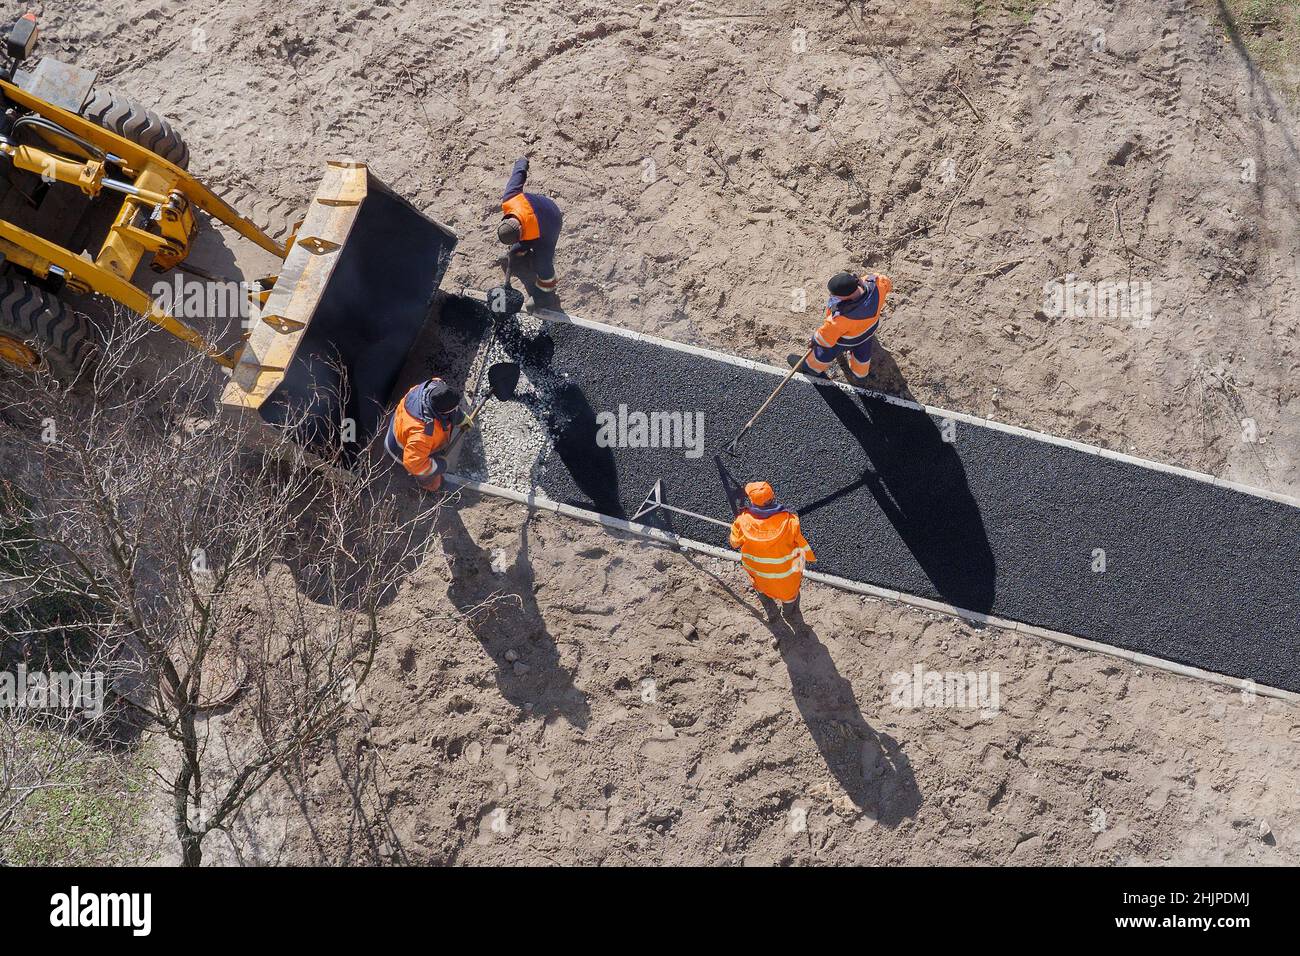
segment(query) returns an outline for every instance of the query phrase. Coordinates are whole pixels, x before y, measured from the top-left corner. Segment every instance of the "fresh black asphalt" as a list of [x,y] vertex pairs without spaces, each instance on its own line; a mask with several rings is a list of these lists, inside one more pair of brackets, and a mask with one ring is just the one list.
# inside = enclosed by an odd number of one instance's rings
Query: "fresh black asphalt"
[[[515,343],[527,376],[555,383],[548,423],[556,448],[539,480],[540,491],[554,500],[628,519],[659,479],[667,503],[729,521],[736,487],[756,478],[770,481],[782,502],[798,511],[820,571],[1043,627],[1279,688],[1300,692],[1300,508],[1042,441],[964,422],[946,424],[925,412],[796,378],[750,433],[733,459],[722,449],[779,380],[768,373],[558,321]],[[599,413],[616,412],[621,403],[631,411],[703,413],[706,439],[704,456],[690,459],[682,448],[602,448],[596,441]],[[724,528],[675,515],[657,523],[687,538],[726,546]],[[461,305],[456,310],[458,323],[487,327],[486,311]]]

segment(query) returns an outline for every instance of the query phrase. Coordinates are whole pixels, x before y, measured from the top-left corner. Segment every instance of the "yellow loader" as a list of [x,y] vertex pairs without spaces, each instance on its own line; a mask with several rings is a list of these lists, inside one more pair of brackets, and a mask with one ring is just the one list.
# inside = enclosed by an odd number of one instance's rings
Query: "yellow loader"
[[[358,162],[330,162],[301,223],[274,237],[187,173],[189,150],[170,121],[112,91],[95,88],[95,73],[46,57],[27,70],[38,32],[35,16],[27,13],[6,37],[8,79],[0,80],[0,368],[47,371],[69,382],[94,361],[96,335],[88,317],[67,308],[61,295],[98,293],[124,305],[225,368],[229,376],[220,400],[227,410],[284,425],[291,414],[304,442],[344,440],[360,449],[379,428],[407,354],[425,322],[456,243],[456,235],[393,193]],[[254,320],[235,346],[222,349],[153,300],[133,279],[143,264],[160,273],[182,266],[200,223],[200,211],[281,260],[277,274],[260,279],[251,296]]]

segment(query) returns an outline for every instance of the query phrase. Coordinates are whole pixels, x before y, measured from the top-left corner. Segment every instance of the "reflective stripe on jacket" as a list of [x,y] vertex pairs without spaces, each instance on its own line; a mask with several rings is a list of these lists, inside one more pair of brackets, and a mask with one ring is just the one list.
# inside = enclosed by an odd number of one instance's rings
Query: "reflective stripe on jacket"
[[443,464],[434,458],[435,452],[447,443],[451,431],[449,422],[439,418],[427,420],[421,417],[423,398],[422,392],[427,383],[421,383],[409,390],[394,412],[386,440],[390,454],[397,458],[400,450],[400,459],[405,469],[417,479],[428,479],[442,471]]
[[748,508],[737,516],[731,527],[730,544],[741,552],[742,562],[755,588],[766,596],[788,602],[798,596],[804,565],[817,559],[802,533],[797,514],[776,506],[767,508]]
[[873,335],[885,300],[893,285],[886,276],[862,276],[859,285],[865,291],[856,299],[848,300],[844,297],[832,296],[828,298],[824,321],[814,335],[814,342],[826,348],[830,348],[840,345],[850,348],[863,343]]

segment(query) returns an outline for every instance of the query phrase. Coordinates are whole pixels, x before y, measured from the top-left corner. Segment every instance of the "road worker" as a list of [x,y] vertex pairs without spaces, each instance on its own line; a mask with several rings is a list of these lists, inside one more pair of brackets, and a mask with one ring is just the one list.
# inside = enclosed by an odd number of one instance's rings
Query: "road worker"
[[461,401],[461,395],[439,378],[435,377],[413,387],[406,393],[394,412],[385,437],[385,448],[389,455],[403,466],[422,489],[433,493],[440,488],[447,465],[445,458],[436,454],[439,449],[444,448],[451,439]]
[[755,481],[744,486],[748,503],[742,507],[730,529],[730,546],[741,551],[742,563],[749,574],[770,622],[782,616],[799,621],[799,596],[804,565],[817,559],[802,533],[798,515],[777,503],[771,485],[765,481]]
[[529,171],[529,160],[525,156],[517,161],[502,196],[503,217],[497,229],[498,240],[509,246],[511,273],[520,275],[535,306],[558,308],[557,285],[554,256],[563,223],[561,211],[553,200],[543,195],[523,191]]
[[[892,287],[890,280],[882,275],[864,275],[860,277],[848,272],[840,272],[831,277],[827,285],[829,293],[824,320],[811,339],[811,353],[804,364],[814,377],[829,378],[828,371],[831,362],[838,358],[843,362],[847,359],[847,372],[860,382],[869,375],[877,328],[884,302]],[[791,356],[792,364],[802,356]]]

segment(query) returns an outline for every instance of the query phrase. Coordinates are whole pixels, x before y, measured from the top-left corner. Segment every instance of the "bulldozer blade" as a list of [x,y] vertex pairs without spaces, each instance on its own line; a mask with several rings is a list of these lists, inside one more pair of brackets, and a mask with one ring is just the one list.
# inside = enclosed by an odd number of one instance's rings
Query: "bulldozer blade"
[[347,463],[381,430],[402,368],[424,325],[458,239],[450,229],[429,218],[374,177],[363,164],[332,161],[279,272],[279,276],[244,343],[222,397],[223,405],[245,415],[255,412],[268,424],[291,430],[296,441],[319,451],[340,454]]

